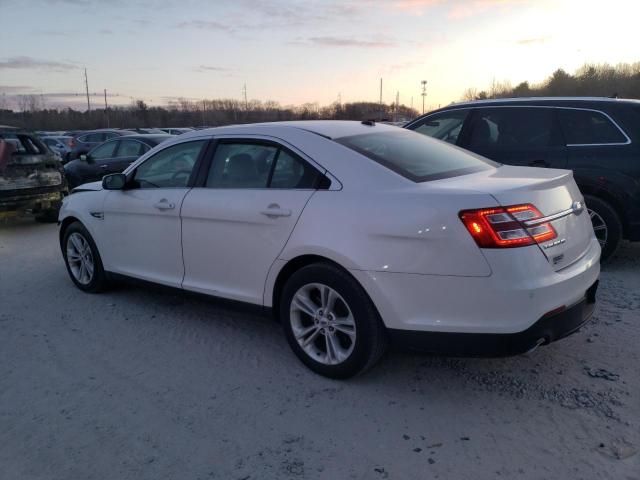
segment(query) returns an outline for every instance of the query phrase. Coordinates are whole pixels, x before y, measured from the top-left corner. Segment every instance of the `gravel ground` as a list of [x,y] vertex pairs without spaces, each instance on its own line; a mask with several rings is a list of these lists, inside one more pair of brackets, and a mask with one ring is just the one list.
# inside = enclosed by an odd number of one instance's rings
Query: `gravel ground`
[[76,289],[67,277],[57,243],[57,227],[22,220],[0,225],[0,478],[5,479],[387,479],[550,479],[640,479],[640,244],[623,246],[614,261],[604,267],[595,319],[578,334],[527,355],[505,359],[462,359],[393,352],[367,375],[348,381],[330,381],[308,371],[293,357],[277,324],[259,314],[208,298],[159,287],[128,283],[109,293],[91,296]]

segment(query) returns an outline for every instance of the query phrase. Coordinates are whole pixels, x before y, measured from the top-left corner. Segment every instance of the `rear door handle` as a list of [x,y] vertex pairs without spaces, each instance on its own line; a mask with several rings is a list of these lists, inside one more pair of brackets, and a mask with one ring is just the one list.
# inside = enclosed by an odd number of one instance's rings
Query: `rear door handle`
[[168,200],[164,199],[163,199],[153,205],[156,209],[163,210],[168,210],[173,209],[175,208],[175,204],[168,202]]
[[270,218],[282,217],[286,217],[291,216],[292,212],[290,209],[283,209],[277,204],[270,204],[266,210],[262,210],[260,213]]

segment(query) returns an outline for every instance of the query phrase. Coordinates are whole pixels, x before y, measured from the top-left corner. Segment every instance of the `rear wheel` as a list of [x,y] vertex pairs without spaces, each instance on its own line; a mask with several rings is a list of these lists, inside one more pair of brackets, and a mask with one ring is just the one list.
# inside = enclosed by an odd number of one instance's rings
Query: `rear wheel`
[[284,286],[280,307],[284,331],[290,346],[302,362],[312,370],[322,375],[333,378],[347,378],[363,372],[375,364],[385,351],[387,343],[386,331],[373,304],[364,290],[349,274],[333,265],[319,263],[304,267],[293,274]]
[[108,280],[103,268],[101,258],[97,248],[91,236],[84,226],[79,222],[74,222],[68,226],[64,233],[62,245],[62,249],[63,255],[68,272],[75,285],[83,291],[95,293],[102,291],[106,288]]
[[623,230],[621,221],[618,215],[611,205],[600,198],[589,195],[585,195],[585,201],[592,223],[595,235],[602,248],[602,253],[601,257],[603,261],[611,257],[617,249],[622,238]]

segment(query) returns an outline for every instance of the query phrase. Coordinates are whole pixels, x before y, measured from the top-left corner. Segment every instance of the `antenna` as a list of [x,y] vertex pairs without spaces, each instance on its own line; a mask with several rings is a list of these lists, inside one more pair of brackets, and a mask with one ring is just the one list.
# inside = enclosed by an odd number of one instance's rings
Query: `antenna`
[[425,109],[425,100],[427,93],[426,89],[427,83],[426,79],[421,81],[422,89],[422,94],[421,92],[422,100],[422,112],[424,115]]
[[84,73],[85,79],[85,83],[87,102],[87,111],[90,112],[91,110],[89,92],[88,83],[87,70],[85,66]]

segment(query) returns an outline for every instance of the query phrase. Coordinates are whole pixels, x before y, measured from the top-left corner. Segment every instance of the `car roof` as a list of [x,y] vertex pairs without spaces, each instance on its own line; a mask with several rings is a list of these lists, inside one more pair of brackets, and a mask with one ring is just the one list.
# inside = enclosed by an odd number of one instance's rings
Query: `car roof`
[[[127,139],[141,140],[156,141],[159,143],[165,140],[172,139],[175,137],[169,134],[135,134],[133,135],[126,135]],[[110,141],[120,139],[115,137],[114,139],[110,139]]]
[[372,122],[347,121],[337,120],[307,120],[305,121],[289,121],[243,124],[212,128],[185,133],[184,136],[200,136],[204,134],[221,134],[264,133],[281,131],[288,129],[298,129],[317,134],[328,139],[335,139],[348,136],[385,131],[398,131],[398,127]]
[[583,103],[604,102],[614,104],[628,103],[635,104],[640,104],[640,100],[620,98],[600,97],[579,97],[521,97],[501,98],[477,100],[463,102],[453,103],[438,110],[444,110],[457,107],[483,105],[484,106],[506,104],[521,104],[536,103],[550,106],[568,104]]

